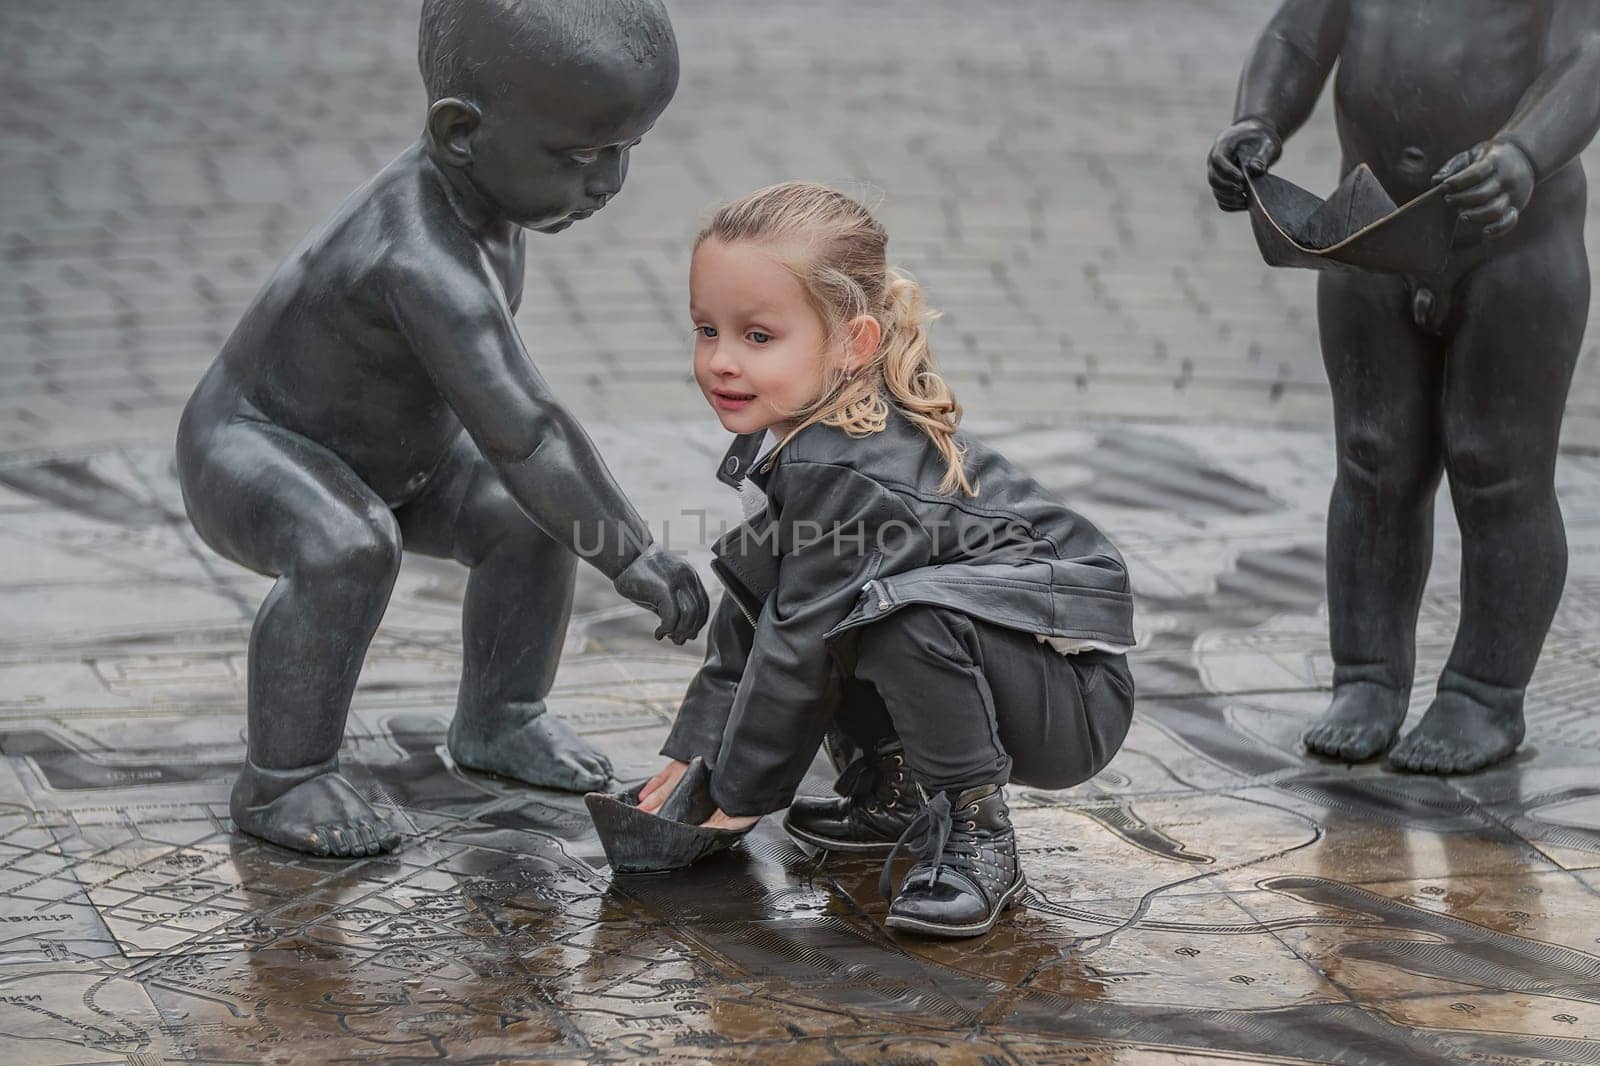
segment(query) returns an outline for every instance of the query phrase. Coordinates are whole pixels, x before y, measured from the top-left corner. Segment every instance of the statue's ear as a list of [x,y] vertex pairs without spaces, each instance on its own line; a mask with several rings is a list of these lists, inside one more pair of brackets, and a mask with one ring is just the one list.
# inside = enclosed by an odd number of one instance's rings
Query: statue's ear
[[427,134],[435,156],[440,162],[459,167],[469,165],[472,161],[471,135],[481,123],[482,115],[476,105],[455,97],[447,97],[436,102],[430,107],[427,120]]

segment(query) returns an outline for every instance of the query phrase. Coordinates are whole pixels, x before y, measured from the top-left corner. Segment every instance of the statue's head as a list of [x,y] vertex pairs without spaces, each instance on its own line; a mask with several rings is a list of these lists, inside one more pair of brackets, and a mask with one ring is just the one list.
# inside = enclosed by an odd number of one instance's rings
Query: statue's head
[[651,127],[675,94],[679,72],[677,46],[669,18],[660,0],[423,0],[418,60],[430,100],[426,134],[430,152],[441,165],[458,168],[478,194],[508,220],[545,232],[556,232],[599,209],[622,188],[630,150]]

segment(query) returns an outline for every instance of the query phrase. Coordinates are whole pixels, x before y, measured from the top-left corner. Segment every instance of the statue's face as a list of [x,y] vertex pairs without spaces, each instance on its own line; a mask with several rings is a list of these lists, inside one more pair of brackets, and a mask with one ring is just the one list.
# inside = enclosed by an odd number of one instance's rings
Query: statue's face
[[505,88],[483,106],[481,123],[471,136],[472,160],[467,172],[475,187],[503,216],[524,227],[554,234],[598,210],[621,189],[627,173],[629,152],[653,125],[675,93],[678,70],[675,52],[647,65],[608,56],[595,61],[550,64],[539,58],[519,65]]

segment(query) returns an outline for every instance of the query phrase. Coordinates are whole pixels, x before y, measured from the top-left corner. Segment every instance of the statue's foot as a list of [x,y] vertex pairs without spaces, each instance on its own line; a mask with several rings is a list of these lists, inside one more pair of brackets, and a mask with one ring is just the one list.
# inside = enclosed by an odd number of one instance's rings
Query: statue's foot
[[1362,681],[1345,683],[1337,687],[1328,711],[1303,735],[1303,745],[1311,752],[1349,762],[1357,762],[1372,758],[1389,749],[1397,736],[1408,707],[1408,693],[1375,683]]
[[1395,769],[1417,773],[1446,774],[1468,773],[1489,766],[1510,756],[1522,742],[1525,731],[1521,694],[1489,702],[1478,699],[1456,688],[1442,687],[1422,719],[1390,754],[1389,762]]
[[275,771],[256,767],[248,762],[232,790],[229,810],[237,829],[288,848],[320,856],[357,857],[376,855],[396,848],[401,835],[361,797],[354,787],[337,771],[336,763],[304,771]]
[[539,705],[515,704],[502,707],[494,714],[473,714],[470,719],[459,712],[450,727],[447,747],[454,761],[465,767],[508,777],[539,787],[578,792],[601,791],[613,774],[610,759],[576,734],[571,727]]

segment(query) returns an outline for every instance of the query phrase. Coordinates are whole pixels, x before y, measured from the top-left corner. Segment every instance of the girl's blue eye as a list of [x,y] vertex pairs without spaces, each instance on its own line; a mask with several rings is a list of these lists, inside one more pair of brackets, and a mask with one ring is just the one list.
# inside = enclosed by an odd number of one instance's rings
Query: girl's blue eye
[[770,335],[758,330],[753,330],[746,334],[752,342],[759,345],[768,343],[772,339]]
[[713,338],[717,335],[715,327],[707,326],[696,326],[693,332],[707,339]]

